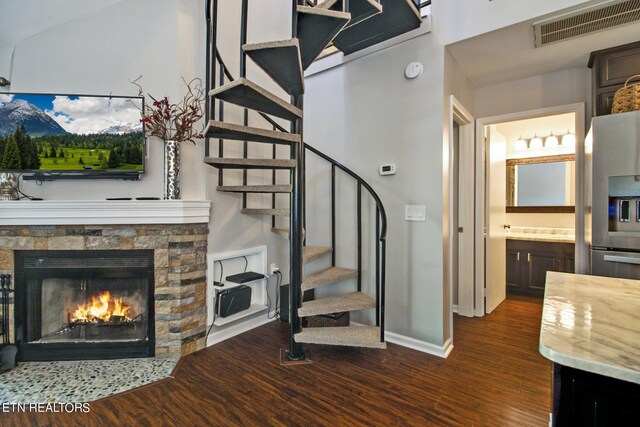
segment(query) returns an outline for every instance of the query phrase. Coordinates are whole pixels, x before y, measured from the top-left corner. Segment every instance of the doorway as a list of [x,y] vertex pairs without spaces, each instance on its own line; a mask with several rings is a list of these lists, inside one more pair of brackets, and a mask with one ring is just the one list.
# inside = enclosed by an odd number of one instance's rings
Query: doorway
[[448,213],[450,242],[449,249],[449,278],[451,301],[451,315],[450,324],[452,329],[452,317],[454,312],[460,315],[472,317],[477,309],[476,304],[474,277],[474,225],[475,207],[474,168],[475,156],[474,119],[455,97],[451,96],[451,102],[449,138],[449,168],[450,172],[449,187],[450,200]]
[[[480,214],[476,226],[476,294],[483,294],[484,306],[483,313],[491,313],[507,296],[507,278],[519,275],[507,269],[508,252],[506,240],[527,240],[527,236],[535,240],[542,236],[562,235],[565,241],[575,242],[575,265],[570,267],[579,272],[584,270],[584,240],[583,231],[584,219],[580,210],[574,207],[582,205],[582,190],[584,151],[584,104],[574,104],[566,106],[550,108],[479,119],[476,126],[476,147],[479,153],[476,165],[476,190],[479,196],[476,201],[476,209]],[[528,289],[543,292],[544,274],[537,276],[530,265],[536,258],[529,253],[521,256],[528,269],[520,275],[524,279],[538,281]],[[549,242],[562,239],[549,236]],[[520,261],[521,253],[515,256]],[[557,269],[555,263],[550,269]]]

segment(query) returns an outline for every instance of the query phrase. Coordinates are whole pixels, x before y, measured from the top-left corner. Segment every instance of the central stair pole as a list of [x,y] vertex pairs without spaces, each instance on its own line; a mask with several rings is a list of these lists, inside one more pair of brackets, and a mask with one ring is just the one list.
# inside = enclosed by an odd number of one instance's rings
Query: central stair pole
[[[293,178],[293,190],[291,198],[291,211],[290,255],[291,264],[290,287],[290,311],[289,315],[290,323],[290,350],[287,356],[288,360],[300,360],[305,359],[305,354],[301,344],[295,341],[294,334],[301,332],[301,320],[297,313],[302,303],[302,294],[301,290],[303,263],[303,241],[302,236],[304,188],[304,146],[301,142],[293,145],[292,150],[295,150],[296,168],[292,170]],[[294,125],[294,132],[302,136],[302,119],[297,119]],[[294,105],[301,109],[303,102],[303,95],[294,96]]]
[[[302,303],[302,294],[301,290],[303,263],[303,241],[302,237],[304,192],[304,145],[302,141],[303,127],[303,118],[298,118],[292,125],[292,133],[301,135],[300,142],[292,145],[291,153],[296,161],[296,166],[291,173],[293,188],[290,205],[290,263],[289,310],[290,332],[290,348],[286,358],[291,361],[302,360],[306,358],[302,345],[295,341],[294,335],[301,331],[301,320],[298,314],[298,310]],[[292,36],[297,38],[297,6],[300,1],[292,0]],[[303,95],[292,96],[292,104],[298,108],[303,109]]]

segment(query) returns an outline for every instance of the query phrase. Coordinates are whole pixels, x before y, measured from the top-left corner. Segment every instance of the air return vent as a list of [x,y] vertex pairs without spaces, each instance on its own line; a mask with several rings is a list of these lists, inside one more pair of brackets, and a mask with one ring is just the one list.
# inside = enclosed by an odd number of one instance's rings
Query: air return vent
[[535,41],[535,46],[539,47],[560,41],[638,21],[640,20],[640,0],[612,0],[602,2],[596,5],[534,23]]

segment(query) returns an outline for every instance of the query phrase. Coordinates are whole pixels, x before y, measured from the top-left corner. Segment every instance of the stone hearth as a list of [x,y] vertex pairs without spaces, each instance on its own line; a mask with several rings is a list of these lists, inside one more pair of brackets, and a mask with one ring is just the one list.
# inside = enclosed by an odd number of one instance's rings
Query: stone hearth
[[0,225],[0,274],[14,274],[14,250],[113,250],[154,249],[155,317],[156,355],[186,355],[205,347],[206,323],[206,260],[207,250],[209,202],[197,202],[171,201],[140,202],[136,201],[99,202],[3,202],[0,206],[0,223],[14,225]]

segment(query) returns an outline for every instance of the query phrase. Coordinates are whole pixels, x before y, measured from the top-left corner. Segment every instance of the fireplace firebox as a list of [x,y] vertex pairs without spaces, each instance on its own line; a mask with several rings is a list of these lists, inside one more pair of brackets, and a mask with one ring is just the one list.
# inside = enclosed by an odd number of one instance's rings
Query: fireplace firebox
[[15,251],[15,318],[16,342],[19,348],[18,360],[27,361],[105,359],[154,356],[155,350],[154,315],[154,250],[115,250],[53,251]]

